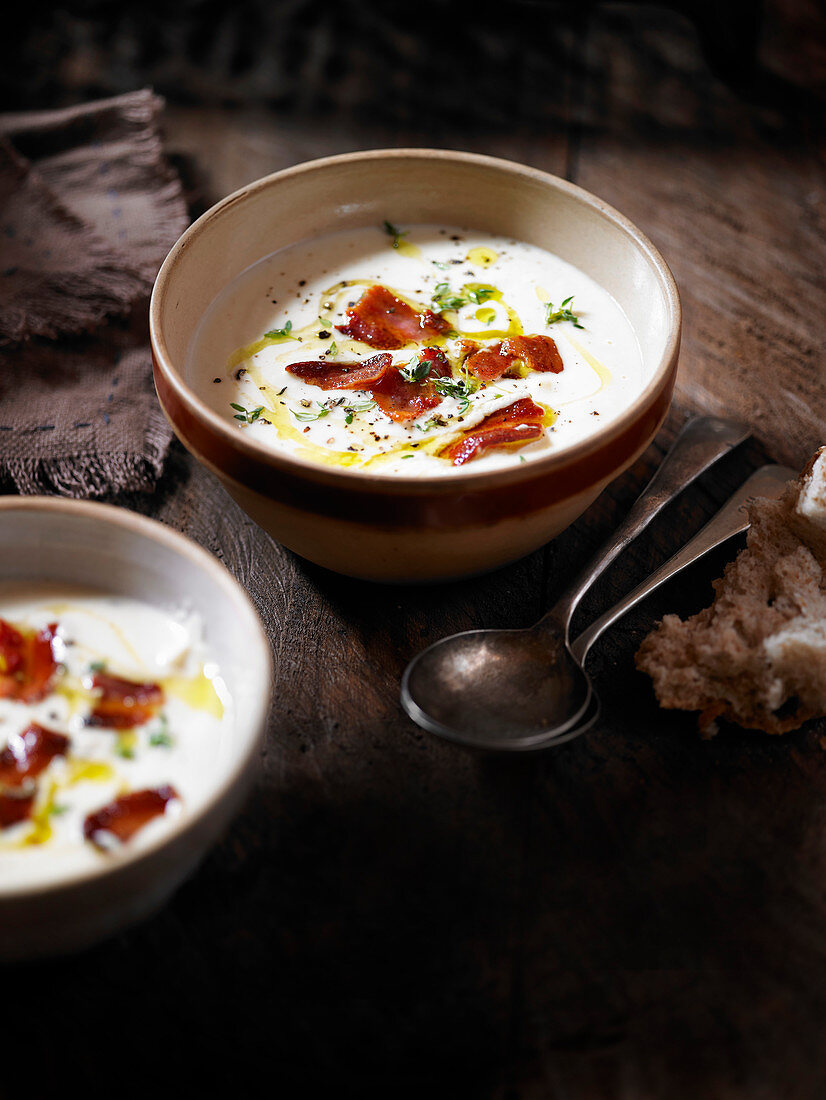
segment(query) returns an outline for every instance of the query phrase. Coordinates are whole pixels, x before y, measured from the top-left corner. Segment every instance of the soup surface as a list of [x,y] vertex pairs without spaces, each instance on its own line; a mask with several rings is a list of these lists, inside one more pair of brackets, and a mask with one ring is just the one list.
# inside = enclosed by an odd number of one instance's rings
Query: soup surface
[[46,882],[105,862],[118,852],[139,847],[160,836],[178,816],[199,807],[212,792],[229,749],[233,706],[219,669],[203,646],[199,621],[194,615],[162,610],[145,602],[62,586],[0,584],[0,884]]
[[395,476],[429,476],[503,468],[555,452],[589,436],[628,407],[646,384],[639,346],[628,319],[613,298],[583,272],[535,245],[460,228],[420,225],[396,227],[387,223],[306,240],[270,255],[242,273],[212,303],[194,335],[187,357],[187,381],[213,409],[265,445],[306,461]]

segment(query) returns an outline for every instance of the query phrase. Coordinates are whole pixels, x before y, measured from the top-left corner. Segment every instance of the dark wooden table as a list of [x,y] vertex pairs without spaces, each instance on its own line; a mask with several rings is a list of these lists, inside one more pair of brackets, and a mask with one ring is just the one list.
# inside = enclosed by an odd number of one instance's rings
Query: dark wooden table
[[693,533],[750,471],[767,459],[799,466],[826,437],[824,326],[826,243],[822,43],[773,28],[763,72],[738,91],[711,73],[690,21],[664,9],[605,7],[551,35],[559,65],[502,56],[500,79],[511,78],[514,113],[505,118],[492,102],[489,125],[436,110],[395,120],[371,112],[170,102],[167,144],[191,187],[195,212],[253,178],[312,156],[391,144],[453,146],[511,157],[570,178],[616,205],[652,237],[674,269],[685,307],[684,349],[674,409],[657,443],[562,537],[526,559],[485,578],[436,588],[378,587],[333,575],[294,557],[253,526],[208,474],[177,447],[157,494],[120,502],[174,525],[217,555],[251,592],[272,640],[277,674],[260,785],[229,833],[166,908],[142,926],[78,957],[15,968],[4,978],[11,997],[3,1061],[42,1044],[42,1056],[22,1060],[35,1095],[53,1095],[58,1081],[125,1095],[304,1095],[316,1087],[331,1096],[769,1100],[823,1097],[826,1087],[826,725],[819,722],[781,740],[727,728],[711,743],[699,740],[692,716],[660,711],[632,656],[645,634],[665,611],[693,612],[710,601],[710,583],[733,550],[718,553],[646,602],[596,645],[590,666],[605,707],[592,733],[544,755],[515,759],[473,754],[421,733],[399,710],[398,679],[410,656],[444,634],[476,626],[517,627],[532,623],[629,506],[685,418],[697,410],[741,416],[753,426],[754,438],[684,495],[589,596],[576,621],[585,624]]

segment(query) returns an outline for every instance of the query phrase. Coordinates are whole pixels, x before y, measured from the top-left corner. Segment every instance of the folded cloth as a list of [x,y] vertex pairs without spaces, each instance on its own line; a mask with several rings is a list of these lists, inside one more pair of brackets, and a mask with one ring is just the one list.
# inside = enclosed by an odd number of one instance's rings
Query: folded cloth
[[153,393],[148,336],[148,298],[159,264],[189,221],[179,180],[164,158],[157,124],[163,101],[147,89],[107,100],[56,111],[0,115],[0,476],[23,493],[53,492],[82,497],[151,490],[160,475],[172,435]]

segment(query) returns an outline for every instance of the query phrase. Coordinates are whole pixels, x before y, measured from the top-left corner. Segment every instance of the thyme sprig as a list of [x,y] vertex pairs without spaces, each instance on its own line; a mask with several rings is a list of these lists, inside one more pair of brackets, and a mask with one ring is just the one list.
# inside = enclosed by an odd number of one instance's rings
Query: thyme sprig
[[448,282],[441,282],[435,286],[433,294],[430,301],[437,311],[452,310],[460,310],[467,302],[467,298],[458,293],[451,290]]
[[330,408],[318,402],[318,412],[312,411],[309,405],[307,409],[299,410],[290,410],[298,421],[302,422],[315,421],[323,418],[329,415]]
[[355,415],[361,412],[368,411],[376,406],[376,401],[371,401],[356,405],[344,405],[345,421],[347,425],[351,424]]
[[159,728],[149,736],[149,745],[153,747],[158,747],[171,748],[174,743],[169,728],[169,722],[166,713],[162,712],[159,717]]
[[469,304],[480,305],[492,298],[497,292],[495,286],[466,284],[458,292],[451,290],[449,282],[441,282],[435,286],[431,300],[432,304],[438,311],[451,310],[458,310]]
[[351,424],[355,415],[362,412],[375,408],[376,402],[372,400],[358,404],[347,402],[346,398],[342,397],[335,400],[331,399],[324,403],[317,402],[318,407],[317,411],[313,410],[310,404],[300,410],[292,409],[290,410],[298,421],[309,422],[318,420],[327,417],[333,408],[343,407],[345,423]]
[[480,386],[479,380],[472,376],[464,366],[460,367],[460,377],[431,376],[431,368],[433,364],[429,361],[413,359],[406,366],[397,368],[398,372],[405,381],[412,382],[419,382],[429,379],[433,387],[441,396],[453,398],[460,402],[459,415],[463,415],[467,410],[470,404],[470,396],[478,390]]
[[558,322],[563,321],[569,322],[579,329],[584,329],[584,327],[579,321],[578,316],[572,309],[573,296],[570,296],[563,300],[559,309],[555,309],[552,302],[546,303],[545,310],[545,325],[549,326]]
[[462,288],[466,292],[471,303],[479,305],[483,304],[495,295],[496,291],[494,287],[487,285],[472,286],[468,285]]
[[463,372],[462,376],[458,378],[432,378],[432,384],[440,395],[453,398],[460,402],[460,406],[458,410],[458,415],[464,415],[470,405],[470,396],[478,390],[480,384],[478,379],[472,378],[467,372]]
[[264,333],[265,338],[270,339],[298,339],[291,335],[292,329],[292,322],[288,320],[285,324],[283,328],[277,329],[272,329]]
[[239,404],[230,402],[230,407],[236,410],[234,419],[241,421],[249,425],[255,422],[264,411],[264,407],[260,406],[252,410],[248,410]]
[[431,367],[431,363],[427,360],[420,360],[413,358],[406,366],[397,368],[400,375],[404,381],[413,383],[414,382],[423,381],[428,377]]
[[395,250],[399,248],[403,238],[407,235],[407,231],[403,231],[399,229],[387,220],[384,220],[383,225],[384,230],[392,239],[392,246]]

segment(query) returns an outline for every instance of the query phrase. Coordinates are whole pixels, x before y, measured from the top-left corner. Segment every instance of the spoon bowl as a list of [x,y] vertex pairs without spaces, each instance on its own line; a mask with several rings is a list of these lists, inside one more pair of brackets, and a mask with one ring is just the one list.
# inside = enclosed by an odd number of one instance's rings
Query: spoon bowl
[[448,637],[425,650],[407,666],[400,689],[404,707],[414,720],[429,731],[458,742],[491,749],[524,750],[534,748],[537,742],[547,740],[549,729],[561,735],[583,715],[592,693],[589,677],[572,656],[567,645],[564,626],[543,621],[540,628],[517,630],[475,630]]

